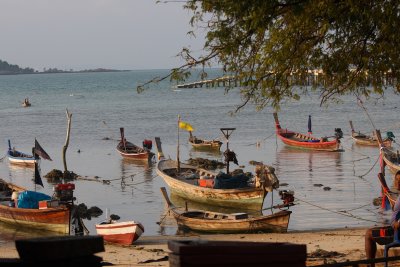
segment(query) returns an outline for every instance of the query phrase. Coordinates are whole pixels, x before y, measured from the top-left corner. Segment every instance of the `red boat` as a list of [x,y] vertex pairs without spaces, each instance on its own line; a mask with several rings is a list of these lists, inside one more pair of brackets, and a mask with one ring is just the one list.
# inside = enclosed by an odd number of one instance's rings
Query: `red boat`
[[289,146],[304,149],[324,151],[341,151],[340,146],[340,138],[344,137],[340,128],[335,128],[335,135],[331,137],[326,137],[318,138],[311,136],[311,120],[309,120],[309,134],[303,134],[295,132],[285,129],[281,128],[278,118],[277,113],[274,113],[276,132],[277,136],[282,140],[282,142]]
[[103,236],[104,241],[109,242],[116,243],[124,245],[130,245],[139,238],[144,231],[144,228],[142,224],[138,222],[132,221],[121,222],[117,222],[113,220],[108,220],[96,225],[97,234]]
[[127,141],[124,136],[124,128],[120,128],[121,135],[121,139],[116,148],[122,157],[129,159],[138,160],[151,161],[152,157],[153,159],[154,154],[150,151],[152,147],[152,141],[150,140],[144,140],[143,143],[143,147],[140,147],[132,143]]

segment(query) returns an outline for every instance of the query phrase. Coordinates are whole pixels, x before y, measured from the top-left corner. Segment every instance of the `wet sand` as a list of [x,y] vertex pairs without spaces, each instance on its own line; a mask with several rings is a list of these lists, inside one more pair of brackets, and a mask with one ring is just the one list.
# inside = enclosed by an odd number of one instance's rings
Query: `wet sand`
[[[298,244],[306,244],[308,257],[307,262],[307,266],[319,265],[324,263],[342,262],[348,260],[356,260],[365,259],[364,240],[364,235],[367,228],[359,228],[355,229],[345,229],[321,231],[292,232],[281,234],[276,233],[264,234],[245,234],[223,235],[203,235],[181,236],[143,236],[131,246],[124,246],[109,244],[105,244],[105,251],[95,255],[102,257],[104,262],[110,263],[115,266],[169,266],[168,257],[168,241],[173,240],[210,240],[233,241],[270,242],[286,242]],[[18,258],[18,253],[16,250],[13,242],[0,243],[0,258]],[[312,255],[316,252],[329,253],[314,257]],[[330,256],[331,252],[337,252],[339,256]]]

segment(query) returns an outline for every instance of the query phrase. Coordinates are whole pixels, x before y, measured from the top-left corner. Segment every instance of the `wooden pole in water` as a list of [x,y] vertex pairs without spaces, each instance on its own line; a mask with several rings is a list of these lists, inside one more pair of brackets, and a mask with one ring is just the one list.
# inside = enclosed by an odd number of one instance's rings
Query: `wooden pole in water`
[[180,164],[179,155],[180,157],[179,152],[180,152],[179,145],[179,132],[180,132],[179,130],[180,126],[179,128],[180,120],[180,115],[178,115],[177,133],[178,140],[176,141],[178,142],[177,147],[177,170],[179,174],[180,170]]
[[67,123],[67,129],[66,140],[62,150],[63,163],[64,167],[64,178],[65,178],[68,172],[66,158],[66,151],[68,147],[69,143],[70,136],[71,120],[72,115],[73,114],[69,113],[68,109],[66,109]]

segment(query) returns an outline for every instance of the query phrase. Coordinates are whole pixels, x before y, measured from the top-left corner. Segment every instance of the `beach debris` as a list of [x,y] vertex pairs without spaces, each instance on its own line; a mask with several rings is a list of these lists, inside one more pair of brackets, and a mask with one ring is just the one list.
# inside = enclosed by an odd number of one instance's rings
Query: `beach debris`
[[156,262],[167,261],[169,260],[169,257],[167,256],[163,256],[163,257],[156,259],[150,259],[138,262],[139,264],[148,263]]
[[62,179],[69,181],[77,179],[78,175],[71,171],[67,171],[67,173],[64,173],[60,170],[54,169],[52,170],[43,177],[50,179],[52,181],[58,181]]
[[345,254],[337,252],[338,251],[329,251],[322,249],[319,248],[312,252],[308,255],[308,257],[313,258],[330,258],[341,257],[345,256]]
[[46,178],[55,179],[64,177],[63,176],[63,175],[62,171],[55,169],[53,169],[44,176]]
[[210,170],[221,169],[225,167],[225,164],[216,160],[211,160],[203,158],[194,158],[196,159],[191,158],[188,160],[188,164],[200,167],[201,168],[205,168],[203,169]]

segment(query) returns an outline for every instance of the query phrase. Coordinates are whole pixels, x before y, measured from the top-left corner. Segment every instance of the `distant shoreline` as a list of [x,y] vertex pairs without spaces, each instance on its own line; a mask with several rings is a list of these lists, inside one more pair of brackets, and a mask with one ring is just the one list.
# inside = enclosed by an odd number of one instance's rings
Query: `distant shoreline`
[[123,70],[103,69],[89,69],[91,70],[72,71],[67,71],[57,70],[51,71],[37,72],[39,71],[33,72],[14,72],[0,71],[0,75],[14,75],[33,74],[58,74],[60,73],[64,74],[75,73],[89,73],[108,72],[128,72],[132,70]]

